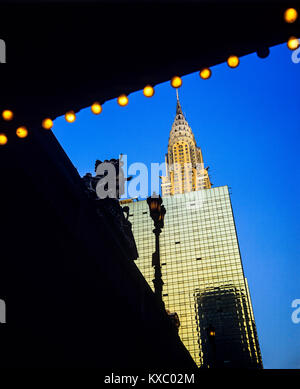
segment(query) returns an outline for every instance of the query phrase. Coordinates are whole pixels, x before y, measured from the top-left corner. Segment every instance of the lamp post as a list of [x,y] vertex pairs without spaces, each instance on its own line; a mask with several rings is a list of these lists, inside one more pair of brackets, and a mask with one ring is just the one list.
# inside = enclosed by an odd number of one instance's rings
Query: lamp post
[[154,227],[153,233],[155,234],[155,251],[152,256],[152,265],[154,268],[154,277],[153,281],[154,285],[154,291],[157,298],[160,304],[164,307],[164,304],[162,298],[162,293],[163,285],[161,269],[160,261],[159,238],[161,232],[164,225],[164,218],[166,211],[165,207],[162,204],[162,199],[160,195],[158,197],[154,192],[153,195],[147,198],[147,202],[149,207],[150,215],[153,220],[155,229]]

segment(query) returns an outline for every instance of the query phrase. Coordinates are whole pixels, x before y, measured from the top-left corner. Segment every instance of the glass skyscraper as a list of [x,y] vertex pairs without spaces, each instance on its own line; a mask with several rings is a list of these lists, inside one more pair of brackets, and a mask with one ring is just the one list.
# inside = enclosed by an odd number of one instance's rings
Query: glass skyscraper
[[[169,142],[168,164],[171,158],[181,157],[191,163],[191,180],[185,185],[178,187],[176,182],[171,176],[172,167],[167,167],[167,178],[162,182],[163,197],[163,203],[166,209],[165,222],[160,238],[160,252],[163,284],[163,299],[167,310],[178,314],[180,322],[179,333],[181,339],[198,365],[202,367],[237,367],[262,368],[262,362],[251,301],[247,281],[244,275],[229,191],[227,186],[211,188],[207,171],[204,167],[201,150],[197,146],[189,126],[183,135],[187,140],[178,137],[174,142],[175,128],[182,137],[182,126],[187,126],[178,99],[175,121],[181,122],[172,126]],[[155,238],[153,232],[153,222],[150,217],[147,201],[126,200],[126,205],[130,208],[129,215],[139,254],[136,264],[152,288],[154,275],[151,260],[155,245]],[[170,151],[178,149],[181,144],[185,150],[170,155]],[[183,182],[190,176],[189,172],[186,177],[179,179]]]

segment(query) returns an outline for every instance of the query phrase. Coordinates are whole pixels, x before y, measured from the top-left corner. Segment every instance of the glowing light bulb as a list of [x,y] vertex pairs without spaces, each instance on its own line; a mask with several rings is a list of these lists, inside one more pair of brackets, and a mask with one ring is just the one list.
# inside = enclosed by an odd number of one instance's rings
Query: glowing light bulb
[[117,102],[118,100],[118,104],[121,106],[125,106],[127,105],[129,101],[127,96],[124,94],[123,94],[119,96]]
[[5,134],[1,133],[0,136],[0,144],[1,146],[6,144],[7,142],[7,136]]
[[290,37],[287,43],[287,45],[290,50],[294,50],[298,48],[300,46],[299,39],[298,39],[295,37]]
[[47,118],[43,120],[42,123],[42,127],[47,130],[50,130],[53,126],[53,121],[49,118]]
[[144,96],[147,97],[151,97],[153,96],[155,92],[153,87],[150,85],[148,85],[144,87],[143,92]]
[[91,109],[92,112],[97,115],[101,113],[102,111],[102,105],[101,107],[100,103],[96,102],[92,104]]
[[16,131],[17,136],[20,138],[26,138],[28,134],[28,131],[26,127],[24,126],[20,126],[22,127],[19,127]]
[[178,76],[176,76],[172,78],[171,81],[171,86],[174,88],[178,88],[182,86],[182,79]]
[[286,10],[284,14],[284,20],[288,23],[293,23],[297,20],[298,16],[298,14],[297,10],[293,8],[290,8]]
[[72,110],[70,111],[68,111],[65,115],[65,120],[70,123],[74,122],[76,120],[76,116],[74,111]]
[[211,76],[211,70],[209,68],[206,68],[202,69],[199,73],[200,77],[203,79],[209,79]]
[[232,55],[228,57],[227,62],[228,66],[232,68],[234,68],[238,66],[239,64],[239,58],[237,56],[233,55]]
[[2,117],[5,121],[9,121],[12,120],[14,115],[12,111],[10,110],[4,110],[2,113]]

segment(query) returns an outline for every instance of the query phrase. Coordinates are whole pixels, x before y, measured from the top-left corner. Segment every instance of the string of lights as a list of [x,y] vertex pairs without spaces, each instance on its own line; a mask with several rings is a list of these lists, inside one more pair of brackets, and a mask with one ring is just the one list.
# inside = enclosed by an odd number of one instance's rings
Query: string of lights
[[[294,8],[287,8],[283,15],[284,21],[289,24],[294,23],[298,18],[298,11]],[[298,49],[300,45],[299,39],[292,35],[287,42],[287,47],[293,51]],[[239,66],[240,60],[238,56],[232,54],[227,59],[227,65],[231,68],[235,68]],[[2,110],[2,119],[7,122],[13,121],[14,117],[14,113],[9,109]],[[16,133],[17,136],[22,139],[27,137],[29,132],[26,126],[23,125],[17,128]],[[205,80],[209,79],[212,75],[211,69],[207,67],[200,70],[199,75],[201,79]],[[124,107],[128,105],[129,99],[126,94],[121,94],[117,99],[118,106]],[[146,85],[143,90],[144,96],[148,98],[154,96],[155,92],[154,87],[150,85]],[[171,86],[174,88],[180,88],[182,85],[182,78],[178,76],[174,76],[170,81]],[[98,115],[103,111],[101,104],[98,102],[94,102],[91,106],[91,112],[96,115]],[[53,127],[53,121],[49,117],[42,120],[41,126],[46,130],[51,130]],[[73,123],[76,119],[75,111],[71,110],[65,113],[65,120],[69,123]],[[0,146],[6,145],[8,142],[8,136],[4,133],[0,133]]]

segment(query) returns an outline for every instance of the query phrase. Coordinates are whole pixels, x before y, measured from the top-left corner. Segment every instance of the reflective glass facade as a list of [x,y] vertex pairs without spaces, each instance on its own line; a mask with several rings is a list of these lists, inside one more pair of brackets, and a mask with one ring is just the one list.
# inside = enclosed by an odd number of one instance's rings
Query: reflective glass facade
[[[244,275],[228,187],[223,186],[164,197],[163,202],[166,209],[165,224],[160,237],[160,245],[163,286],[163,297],[167,311],[178,313],[180,321],[179,334],[183,342],[198,365],[204,367],[262,367],[262,363],[248,286]],[[149,214],[147,201],[137,201],[125,204],[130,208],[130,218],[139,254],[136,264],[152,288],[154,272],[150,262],[155,248],[155,240],[153,232],[153,222]],[[214,328],[215,336],[209,337],[209,328]]]

